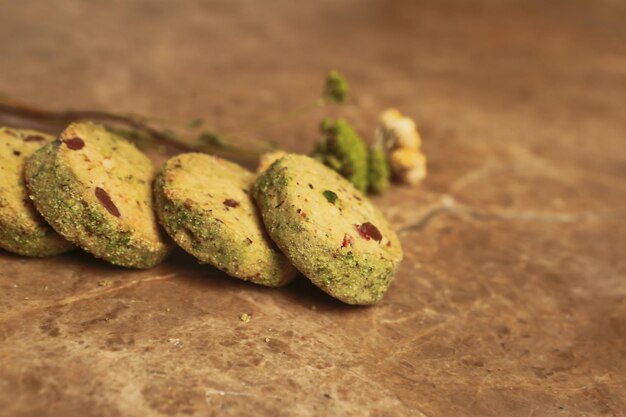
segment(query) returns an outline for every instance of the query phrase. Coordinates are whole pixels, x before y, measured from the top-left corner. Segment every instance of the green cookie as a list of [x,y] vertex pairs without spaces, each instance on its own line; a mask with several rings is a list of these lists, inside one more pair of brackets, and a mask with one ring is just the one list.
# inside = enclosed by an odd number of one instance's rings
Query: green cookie
[[290,282],[297,272],[266,234],[261,220],[249,192],[255,178],[252,173],[231,162],[205,154],[189,153],[174,157],[167,161],[155,184],[156,208],[161,224],[177,244],[202,262],[211,264],[232,276],[259,284],[276,287]]
[[35,209],[32,203],[28,198],[28,194],[24,184],[23,169],[25,159],[42,146],[52,141],[53,137],[37,131],[0,127],[0,247],[6,250],[20,255],[38,257],[51,256],[72,250],[74,246],[56,233],[44,220]]
[[258,205],[269,234],[294,265],[316,285],[332,296],[348,304],[373,304],[380,300],[389,286],[403,255],[399,240],[380,211],[345,179],[335,172],[307,156],[290,154],[277,161],[256,180],[253,195]]
[[159,263],[167,256],[171,245],[159,228],[153,209],[152,196],[152,183],[154,176],[154,168],[152,162],[130,142],[94,123],[73,123],[62,132],[59,139],[48,144],[33,154],[26,162],[25,173],[26,184],[37,209],[59,234],[95,256],[116,265],[138,268],[149,268]]

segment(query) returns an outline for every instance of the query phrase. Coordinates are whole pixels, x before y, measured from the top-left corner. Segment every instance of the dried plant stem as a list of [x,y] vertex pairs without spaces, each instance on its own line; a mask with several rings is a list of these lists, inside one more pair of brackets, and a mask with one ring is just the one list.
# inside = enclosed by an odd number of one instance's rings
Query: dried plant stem
[[[256,161],[263,147],[268,148],[268,144],[264,143],[255,150],[254,145],[246,144],[244,149],[232,143],[224,143],[216,144],[202,141],[195,137],[174,134],[169,130],[162,130],[152,125],[147,118],[133,115],[125,115],[103,111],[93,110],[76,110],[54,111],[39,108],[8,98],[0,96],[0,115],[7,116],[23,121],[33,122],[52,132],[59,132],[68,124],[75,121],[87,120],[107,124],[121,125],[146,136],[155,144],[165,146],[175,151],[182,152],[196,151],[209,153],[228,158],[243,163],[251,163]],[[232,135],[228,139],[235,139]]]
[[[174,150],[183,152],[194,151],[215,154],[246,165],[256,164],[260,155],[276,148],[271,142],[250,138],[245,138],[235,132],[226,132],[196,131],[202,124],[202,119],[197,119],[187,124],[169,119],[148,118],[138,115],[126,115],[104,111],[78,110],[53,111],[39,108],[0,94],[0,120],[8,117],[18,120],[17,125],[31,125],[36,124],[42,129],[57,133],[70,123],[76,121],[92,121],[101,123],[136,142],[146,138],[150,143],[168,147]],[[322,107],[329,103],[342,103],[346,101],[348,92],[348,84],[342,75],[333,70],[327,75],[321,97],[308,104],[281,115],[268,118],[247,127],[255,130],[291,120],[301,115]],[[175,130],[159,127],[159,120],[163,124],[175,125]],[[123,125],[126,129],[118,128]]]

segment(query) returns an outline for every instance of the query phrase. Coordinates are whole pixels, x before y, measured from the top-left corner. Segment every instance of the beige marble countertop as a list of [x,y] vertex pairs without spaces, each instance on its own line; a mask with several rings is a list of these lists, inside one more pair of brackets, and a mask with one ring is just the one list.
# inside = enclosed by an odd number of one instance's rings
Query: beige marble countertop
[[[0,92],[49,108],[92,108],[183,119],[203,117],[208,125],[224,131],[261,116],[287,111],[317,97],[324,72],[337,67],[351,80],[352,102],[344,107],[315,112],[284,125],[249,133],[273,139],[289,150],[307,152],[318,137],[316,125],[323,114],[343,114],[370,140],[379,112],[392,105],[417,119],[429,161],[429,178],[419,189],[396,187],[375,200],[399,231],[407,255],[387,296],[377,307],[357,308],[337,303],[301,278],[286,288],[272,291],[234,280],[179,253],[152,271],[134,271],[113,267],[80,253],[42,260],[24,259],[0,252],[0,416],[457,416],[626,416],[626,15],[624,4],[618,1],[428,1],[326,0],[317,2],[265,1],[18,1],[0,0]],[[243,312],[253,316],[246,324],[238,319]]]

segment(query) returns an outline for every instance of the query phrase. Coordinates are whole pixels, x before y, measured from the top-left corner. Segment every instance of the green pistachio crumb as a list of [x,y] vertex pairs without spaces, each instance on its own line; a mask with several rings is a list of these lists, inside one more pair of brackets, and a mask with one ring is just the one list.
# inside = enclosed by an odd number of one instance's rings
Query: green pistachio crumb
[[337,194],[332,191],[328,190],[325,190],[323,193],[324,197],[331,203],[333,204],[336,202],[337,198]]
[[111,285],[112,283],[112,281],[107,279],[103,279],[105,280],[100,280],[98,281],[98,285],[101,287],[107,287]]
[[242,313],[239,317],[240,321],[241,321],[245,323],[249,322],[251,319],[251,315],[247,313]]

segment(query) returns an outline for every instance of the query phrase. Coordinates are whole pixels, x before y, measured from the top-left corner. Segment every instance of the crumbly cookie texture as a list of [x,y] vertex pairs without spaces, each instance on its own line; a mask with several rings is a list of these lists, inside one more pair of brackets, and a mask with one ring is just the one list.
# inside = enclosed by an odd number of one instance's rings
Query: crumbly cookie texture
[[171,245],[164,233],[159,228],[153,208],[151,187],[155,172],[152,162],[130,142],[99,125],[86,122],[70,124],[61,134],[59,139],[48,144],[36,152],[26,161],[25,172],[26,183],[37,209],[59,234],[95,256],[116,265],[138,268],[149,268],[159,263],[168,255]]
[[269,234],[296,267],[316,285],[335,298],[350,304],[374,304],[380,300],[390,285],[403,254],[399,240],[383,215],[364,195],[338,174],[315,160],[306,156],[291,154],[279,160],[257,178],[254,188],[254,195]]
[[198,153],[188,153],[176,156],[167,161],[157,179],[154,188],[157,214],[163,227],[178,245],[202,262],[211,264],[232,276],[258,284],[275,287],[283,285],[291,281],[297,272],[268,236],[250,194],[255,175],[240,166],[220,158]]
[[24,184],[23,171],[25,159],[42,146],[54,140],[52,136],[37,131],[0,127],[0,247],[8,251],[25,256],[40,257],[56,255],[74,249],[74,245],[64,239],[52,229],[35,209],[28,197],[28,193]]

